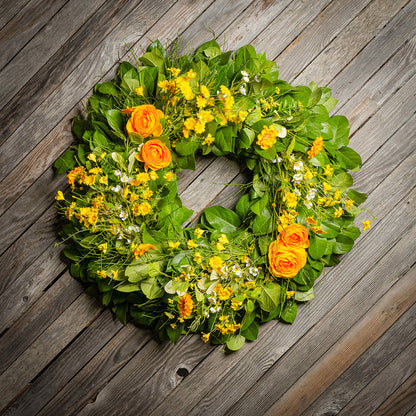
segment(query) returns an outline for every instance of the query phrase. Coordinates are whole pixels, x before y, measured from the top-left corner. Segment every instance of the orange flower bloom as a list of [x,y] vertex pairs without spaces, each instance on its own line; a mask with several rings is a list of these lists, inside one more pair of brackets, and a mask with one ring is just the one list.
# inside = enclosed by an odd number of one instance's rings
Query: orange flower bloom
[[277,277],[287,278],[291,278],[297,275],[301,268],[305,266],[307,258],[306,250],[302,248],[292,249],[288,249],[283,245],[279,246],[276,240],[269,245],[269,268],[273,275]]
[[309,247],[308,232],[307,228],[300,224],[295,223],[288,226],[283,229],[279,235],[278,242],[282,244],[288,248],[305,248],[305,249]]
[[323,142],[323,138],[320,136],[314,140],[312,148],[307,152],[308,154],[308,158],[310,159],[314,157],[322,150],[324,146]]
[[258,136],[258,140],[255,142],[264,150],[270,148],[275,144],[279,131],[275,130],[273,126],[264,126],[262,131],[261,132]]
[[193,301],[189,293],[185,293],[182,297],[179,298],[178,305],[179,310],[182,317],[187,318],[191,315],[193,308]]
[[140,155],[136,156],[138,160],[145,163],[145,169],[148,170],[148,168],[155,170],[169,166],[171,162],[172,157],[170,151],[165,144],[158,139],[151,139],[143,144]]
[[145,138],[151,135],[157,137],[161,135],[163,130],[160,119],[164,117],[163,112],[157,109],[152,105],[142,105],[126,109],[125,112],[131,111],[131,116],[127,123],[126,127],[128,134],[134,132],[139,134]]
[[148,250],[157,248],[154,245],[150,244],[139,244],[139,246],[134,249],[133,255],[137,260],[139,256],[143,256]]

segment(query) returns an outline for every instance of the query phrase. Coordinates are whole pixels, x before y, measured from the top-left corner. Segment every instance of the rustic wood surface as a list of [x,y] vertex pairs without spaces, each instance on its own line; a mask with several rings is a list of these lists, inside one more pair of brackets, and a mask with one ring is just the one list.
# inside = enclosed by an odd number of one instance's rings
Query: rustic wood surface
[[[0,415],[263,415],[290,416],[375,415],[416,415],[416,194],[414,189],[416,180],[416,0],[88,0],[0,0]],[[351,124],[351,146],[363,156],[363,168],[354,174],[355,188],[370,195],[364,206],[377,217],[370,230],[362,234],[353,250],[316,282],[315,299],[299,307],[299,316],[291,326],[274,321],[261,326],[258,340],[229,355],[221,353],[221,348],[201,343],[197,335],[182,338],[176,346],[158,342],[148,330],[119,323],[112,314],[83,292],[81,285],[69,275],[68,265],[57,246],[57,215],[53,195],[65,186],[65,177],[56,175],[51,165],[71,143],[70,119],[82,113],[82,105],[96,82],[113,78],[119,62],[129,58],[129,47],[140,54],[152,40],[159,39],[167,45],[180,35],[182,50],[188,50],[211,38],[214,32],[220,44],[231,50],[250,43],[279,64],[281,78],[297,84],[329,85],[339,102],[334,112],[348,117]],[[237,164],[222,158],[199,158],[195,172],[181,172],[179,187],[184,204],[195,210],[193,221],[205,207],[214,203],[233,207],[237,185],[245,182],[248,176]]]

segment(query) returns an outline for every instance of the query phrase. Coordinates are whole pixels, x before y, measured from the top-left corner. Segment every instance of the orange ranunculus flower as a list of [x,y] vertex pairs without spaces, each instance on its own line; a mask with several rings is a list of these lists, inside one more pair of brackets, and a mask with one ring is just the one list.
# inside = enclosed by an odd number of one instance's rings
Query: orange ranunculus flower
[[127,123],[126,127],[128,134],[134,132],[139,134],[145,138],[151,135],[157,137],[161,135],[163,130],[160,120],[164,115],[162,111],[157,109],[152,105],[141,105],[128,109],[131,111],[131,115]]
[[305,266],[307,258],[306,250],[302,248],[288,248],[282,244],[279,248],[278,241],[274,240],[269,247],[269,268],[273,275],[277,277],[287,278],[291,278],[297,275],[301,268]]
[[189,293],[185,293],[182,297],[179,298],[178,302],[178,306],[180,313],[181,317],[186,318],[187,318],[191,315],[193,308],[194,304],[192,299]]
[[302,225],[294,223],[286,227],[280,232],[279,237],[279,244],[283,244],[288,248],[303,248],[305,249],[309,247],[308,233],[308,229]]
[[150,169],[157,170],[169,166],[172,158],[170,151],[165,144],[158,139],[151,139],[143,144],[140,155],[136,156],[138,160],[145,163],[145,169],[152,168]]

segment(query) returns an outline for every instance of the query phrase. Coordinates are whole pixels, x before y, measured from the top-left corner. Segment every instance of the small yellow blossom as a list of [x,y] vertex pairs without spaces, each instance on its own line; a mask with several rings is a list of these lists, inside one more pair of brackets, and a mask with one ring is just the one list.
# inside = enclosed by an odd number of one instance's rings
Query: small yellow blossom
[[168,245],[169,245],[170,250],[171,250],[175,249],[179,247],[181,243],[178,240],[177,242],[169,241]]
[[197,75],[196,72],[191,69],[191,70],[188,71],[187,74],[186,73],[188,79],[194,79],[196,76]]
[[287,291],[286,294],[286,298],[288,299],[294,296],[295,295],[295,291]]
[[324,146],[323,142],[323,138],[320,136],[314,140],[311,150],[307,151],[309,160],[310,159],[314,157],[322,150]]
[[363,227],[363,229],[364,231],[370,229],[371,227],[371,221],[369,220],[365,220],[367,221],[362,221]]
[[90,153],[87,157],[87,159],[92,160],[90,161],[96,162],[96,155],[92,153]]
[[343,215],[344,213],[343,209],[340,207],[337,209],[336,210],[334,214],[334,218],[337,218]]
[[205,343],[209,341],[210,335],[210,333],[207,333],[201,332],[202,336],[202,338],[201,336],[203,342],[205,342]]
[[317,225],[319,223],[312,217],[307,217],[306,220],[307,224],[313,225]]
[[222,251],[226,249],[225,248],[223,244],[218,242],[216,245],[218,251]]
[[141,86],[135,89],[135,94],[139,96],[143,96],[144,94],[143,87]]
[[106,278],[107,276],[107,272],[104,270],[97,270],[96,274],[97,272],[97,276],[98,275],[102,278]]
[[64,200],[65,200],[64,196],[62,192],[63,191],[58,191],[55,197],[55,198],[57,201]]
[[201,95],[205,98],[209,98],[210,97],[210,93],[208,89],[205,85],[201,85],[200,88]]
[[345,208],[348,210],[353,206],[354,202],[353,200],[347,200],[345,204]]
[[115,270],[111,270],[111,274],[113,279],[116,280],[118,279],[118,270],[114,271]]
[[141,197],[146,200],[152,197],[153,193],[153,191],[149,189],[147,189],[142,192]]
[[223,265],[224,263],[224,261],[218,256],[214,256],[209,259],[209,266],[213,269],[219,271]]
[[226,244],[230,242],[229,241],[226,235],[227,234],[220,234],[222,235],[218,238],[218,242],[222,244]]
[[173,77],[177,77],[180,73],[182,71],[178,68],[173,68],[174,67],[166,69],[171,73]]
[[323,174],[324,175],[328,177],[332,176],[333,172],[333,168],[328,164],[325,168]]
[[192,240],[188,240],[187,242],[187,246],[189,250],[194,249],[192,248],[197,248],[199,245]]
[[132,208],[133,214],[136,216],[140,216],[138,215],[144,216],[150,213],[151,209],[151,205],[147,202],[144,202],[139,205],[135,203]]
[[195,252],[193,258],[193,259],[197,264],[201,264],[202,262],[202,257],[200,253],[199,252]]
[[323,234],[327,232],[323,230],[322,229],[320,226],[312,226],[311,225],[310,230],[317,234]]
[[214,137],[209,133],[204,139],[202,143],[203,145],[207,144],[205,145],[210,145],[215,141],[215,137]]
[[[173,319],[176,317],[173,314],[166,311],[164,313],[168,318],[169,319]],[[171,303],[173,303],[173,300],[171,299],[168,300],[172,302],[168,302]]]
[[283,194],[283,202],[285,202],[287,207],[290,208],[295,208],[297,205],[297,195],[294,193],[288,192]]
[[206,231],[200,228],[196,228],[194,232],[194,233],[197,237],[198,239],[202,237],[205,232]]
[[104,175],[106,176],[102,176],[99,180],[99,183],[106,185],[108,185],[108,175]]
[[325,194],[330,190],[332,189],[332,186],[329,184],[325,182],[323,184],[323,189]]
[[167,172],[164,176],[164,177],[166,180],[168,182],[172,181],[176,176],[174,172],[171,171]]
[[97,249],[98,247],[98,251],[99,250],[103,252],[103,254],[106,254],[107,253],[108,245],[107,243],[103,243],[103,244],[98,245]]

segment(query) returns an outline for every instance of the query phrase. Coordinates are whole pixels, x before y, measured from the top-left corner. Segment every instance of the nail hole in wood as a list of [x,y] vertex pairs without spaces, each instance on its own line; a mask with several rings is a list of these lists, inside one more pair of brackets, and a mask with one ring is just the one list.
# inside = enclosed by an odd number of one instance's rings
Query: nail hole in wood
[[177,370],[177,374],[181,377],[186,377],[189,373],[189,371],[185,368],[180,368]]

